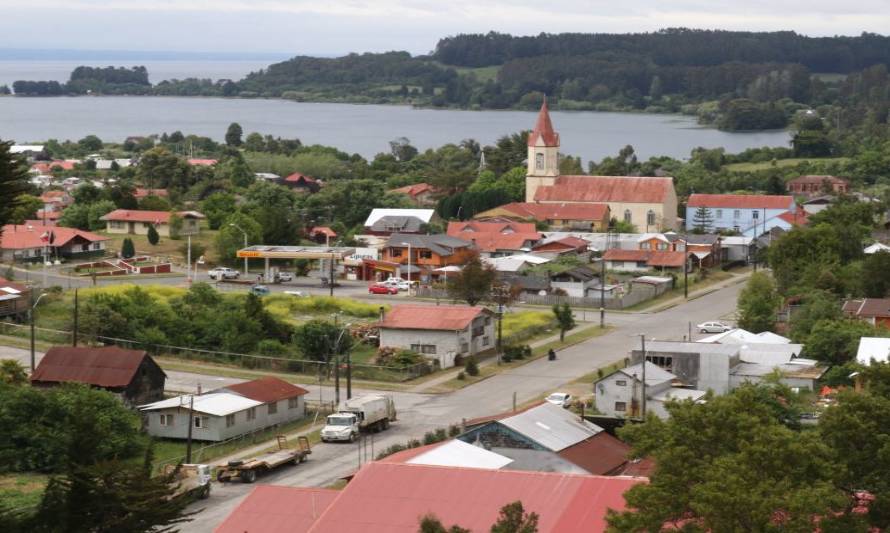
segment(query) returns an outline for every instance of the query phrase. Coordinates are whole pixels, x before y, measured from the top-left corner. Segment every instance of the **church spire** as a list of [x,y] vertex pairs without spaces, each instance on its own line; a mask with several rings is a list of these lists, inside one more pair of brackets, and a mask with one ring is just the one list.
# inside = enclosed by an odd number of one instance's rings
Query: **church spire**
[[543,145],[548,147],[559,146],[559,135],[554,130],[549,113],[546,96],[545,95],[534,129],[528,139],[528,146],[536,146],[540,138]]

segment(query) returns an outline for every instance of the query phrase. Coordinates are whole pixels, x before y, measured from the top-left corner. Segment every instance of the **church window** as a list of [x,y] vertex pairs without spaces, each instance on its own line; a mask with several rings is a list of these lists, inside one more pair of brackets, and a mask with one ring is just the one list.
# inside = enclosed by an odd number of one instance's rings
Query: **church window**
[[536,156],[536,169],[541,170],[544,168],[544,154],[542,153],[537,153]]
[[626,209],[624,212],[624,221],[628,223],[632,223],[632,215],[630,210]]
[[656,216],[654,211],[650,209],[647,213],[647,225],[655,225],[656,223]]

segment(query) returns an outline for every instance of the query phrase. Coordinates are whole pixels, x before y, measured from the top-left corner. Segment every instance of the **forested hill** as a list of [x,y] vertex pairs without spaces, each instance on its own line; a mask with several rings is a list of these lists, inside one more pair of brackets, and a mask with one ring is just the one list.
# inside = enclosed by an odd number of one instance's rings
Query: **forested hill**
[[609,56],[613,58],[644,59],[656,65],[667,66],[713,66],[731,62],[754,63],[797,63],[815,72],[847,73],[881,63],[890,63],[890,37],[865,33],[858,37],[810,37],[791,32],[741,32],[674,28],[651,33],[625,34],[542,34],[535,36],[514,36],[493,32],[486,34],[465,34],[440,39],[432,57],[445,64],[468,67],[480,67],[505,64],[511,61],[544,56]]

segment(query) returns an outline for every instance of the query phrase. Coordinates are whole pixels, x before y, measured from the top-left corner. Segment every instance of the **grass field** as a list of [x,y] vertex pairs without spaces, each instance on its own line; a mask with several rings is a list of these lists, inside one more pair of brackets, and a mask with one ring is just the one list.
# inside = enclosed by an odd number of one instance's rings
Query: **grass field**
[[[123,240],[129,237],[133,241],[137,255],[146,255],[172,258],[174,262],[185,262],[186,256],[184,248],[189,240],[184,236],[178,240],[174,240],[168,237],[161,237],[157,245],[151,245],[145,235],[132,235],[109,233],[105,231],[99,231],[98,233],[110,239],[105,245],[111,254],[117,254],[121,249]],[[214,244],[218,231],[203,228],[198,235],[192,236],[193,254],[198,245],[203,246],[205,258],[209,263],[215,264],[218,260]],[[198,257],[194,255],[193,260]]]
[[[850,158],[841,157],[837,158],[794,158],[778,160],[775,161],[775,167],[790,167],[797,166],[804,163],[825,164],[840,164],[848,162]],[[736,163],[725,165],[724,169],[731,172],[753,172],[767,170],[773,167],[773,161],[768,162],[748,163]]]
[[490,80],[495,81],[500,68],[499,64],[491,66],[474,68],[470,67],[460,67],[447,65],[437,62],[432,62],[435,64],[443,68],[451,68],[461,75],[474,75],[479,81],[484,83]]
[[32,507],[38,504],[42,495],[48,479],[48,475],[33,473],[12,473],[0,475],[0,508],[17,509]]

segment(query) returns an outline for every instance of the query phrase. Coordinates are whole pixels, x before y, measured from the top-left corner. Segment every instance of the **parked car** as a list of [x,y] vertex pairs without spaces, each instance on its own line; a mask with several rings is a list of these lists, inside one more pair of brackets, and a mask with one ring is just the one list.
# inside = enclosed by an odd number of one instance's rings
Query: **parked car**
[[293,281],[293,276],[291,273],[285,272],[278,272],[277,277],[278,281],[283,282],[288,282]]
[[304,298],[309,297],[307,296],[309,295],[302,291],[294,290],[288,290],[284,291],[284,295],[285,294],[299,298]]
[[239,271],[231,268],[223,267],[216,267],[216,268],[209,270],[208,274],[210,278],[215,280],[226,279],[237,279],[240,275]]
[[369,286],[369,294],[398,294],[399,290],[397,287],[383,284],[375,284]]
[[399,290],[405,291],[410,289],[411,286],[417,285],[417,281],[413,279],[410,283],[406,280],[399,278],[391,277],[381,283],[388,286],[396,287]]
[[702,333],[722,333],[733,329],[729,326],[720,322],[714,321],[710,321],[699,324],[695,327]]
[[254,285],[250,288],[250,293],[257,296],[265,296],[270,294],[270,290],[267,286],[258,284]]
[[571,404],[572,396],[568,393],[558,392],[554,392],[544,399],[549,403],[560,406],[564,408],[568,408]]

